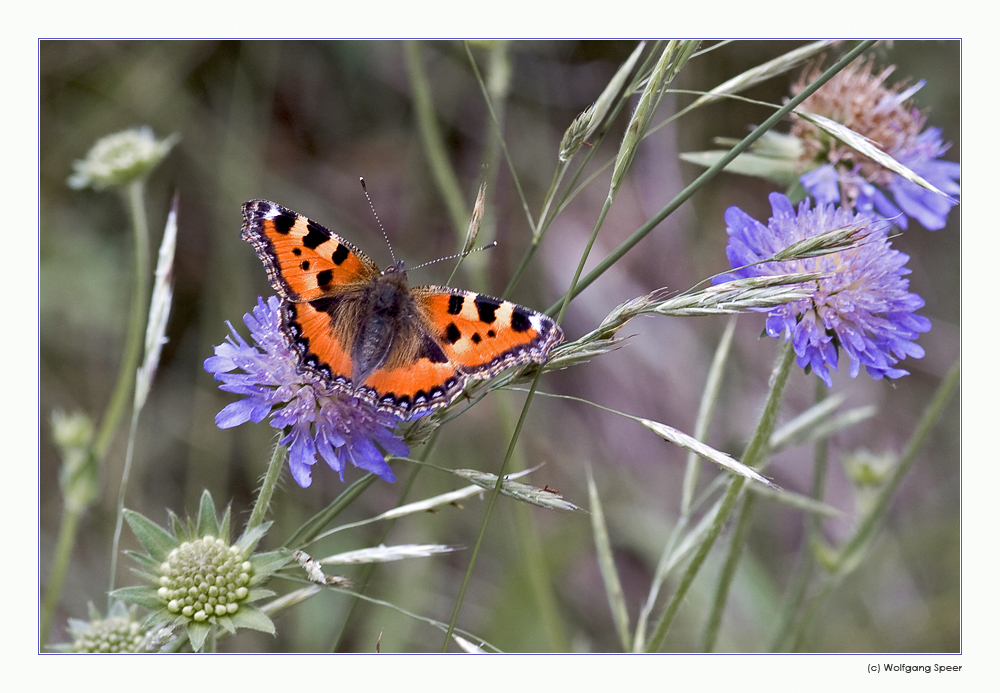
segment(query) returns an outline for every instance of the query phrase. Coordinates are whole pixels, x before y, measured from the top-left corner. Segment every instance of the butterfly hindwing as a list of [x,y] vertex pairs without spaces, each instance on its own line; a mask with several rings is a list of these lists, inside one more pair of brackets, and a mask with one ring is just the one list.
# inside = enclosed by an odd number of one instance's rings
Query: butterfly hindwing
[[544,363],[551,348],[562,341],[563,333],[559,326],[549,317],[511,302],[468,291],[438,286],[413,288],[413,294],[419,309],[448,358],[463,372],[472,377],[481,379],[492,377],[506,368],[530,362]]
[[363,391],[372,402],[381,408],[410,415],[448,404],[457,397],[464,387],[467,378],[450,361],[429,358],[422,356],[407,365],[387,366],[372,373],[363,384]]
[[281,297],[293,302],[303,302],[313,300],[351,284],[370,281],[380,274],[376,265],[354,245],[304,216],[274,203],[264,200],[252,200],[243,205],[244,222],[241,237],[252,244],[265,267],[271,285]]

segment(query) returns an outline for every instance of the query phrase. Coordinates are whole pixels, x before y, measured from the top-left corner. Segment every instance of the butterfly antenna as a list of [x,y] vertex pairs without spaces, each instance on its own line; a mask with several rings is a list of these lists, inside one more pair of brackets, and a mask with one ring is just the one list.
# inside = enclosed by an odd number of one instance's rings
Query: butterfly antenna
[[362,188],[374,217],[380,229],[383,233],[384,238],[390,251],[394,264],[398,263],[397,262],[391,243],[387,234],[378,216],[367,190],[364,178],[360,176],[360,181]]
[[411,268],[407,271],[411,271],[439,262],[457,258],[463,258],[475,252],[490,249],[498,245],[496,239],[490,243],[477,248],[465,251],[426,262]]

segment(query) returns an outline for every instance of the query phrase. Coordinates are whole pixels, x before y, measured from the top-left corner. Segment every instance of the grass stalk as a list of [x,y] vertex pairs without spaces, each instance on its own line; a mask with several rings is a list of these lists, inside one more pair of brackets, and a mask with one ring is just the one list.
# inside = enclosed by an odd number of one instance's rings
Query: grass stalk
[[[719,512],[706,536],[685,572],[677,589],[671,598],[650,640],[647,651],[652,652],[659,651],[676,614],[698,572],[736,505],[746,481],[745,477],[735,476],[730,481]],[[756,468],[767,452],[767,444],[774,429],[782,396],[795,355],[790,342],[784,342],[780,349],[778,362],[772,375],[769,394],[753,436],[741,460],[746,465]]]

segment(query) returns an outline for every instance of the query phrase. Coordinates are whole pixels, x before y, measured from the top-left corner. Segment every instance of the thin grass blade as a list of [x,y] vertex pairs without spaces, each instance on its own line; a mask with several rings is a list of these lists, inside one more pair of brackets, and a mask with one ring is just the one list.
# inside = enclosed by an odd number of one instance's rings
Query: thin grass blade
[[631,643],[629,618],[620,581],[615,565],[603,510],[595,482],[591,471],[588,466],[587,475],[589,500],[591,511],[591,521],[598,561],[605,588],[615,625],[624,651],[631,651]]

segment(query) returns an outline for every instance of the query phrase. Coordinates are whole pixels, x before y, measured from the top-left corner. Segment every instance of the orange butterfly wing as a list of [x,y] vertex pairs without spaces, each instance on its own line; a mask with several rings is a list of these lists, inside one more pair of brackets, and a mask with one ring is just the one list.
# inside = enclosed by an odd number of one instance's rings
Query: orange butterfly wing
[[457,370],[455,364],[447,360],[439,361],[423,356],[412,362],[395,367],[387,366],[374,371],[365,381],[360,391],[361,396],[382,409],[410,415],[447,405],[462,392],[467,377]]
[[355,389],[350,377],[352,370],[352,361],[348,349],[331,327],[330,315],[309,303],[298,303],[284,302],[281,311],[283,328],[293,348],[299,355],[300,360],[299,369],[311,372],[330,385],[339,390],[350,393]]
[[244,222],[241,237],[252,244],[265,266],[269,281],[279,296],[295,303],[311,301],[353,284],[372,281],[381,274],[378,267],[357,247],[304,216],[274,203],[263,200],[251,200],[243,205]]
[[461,372],[473,378],[484,379],[492,377],[504,369],[529,362],[544,363],[550,350],[563,341],[563,331],[550,317],[508,301],[448,287],[428,286],[413,289],[414,298],[424,321],[429,327],[447,356]]

